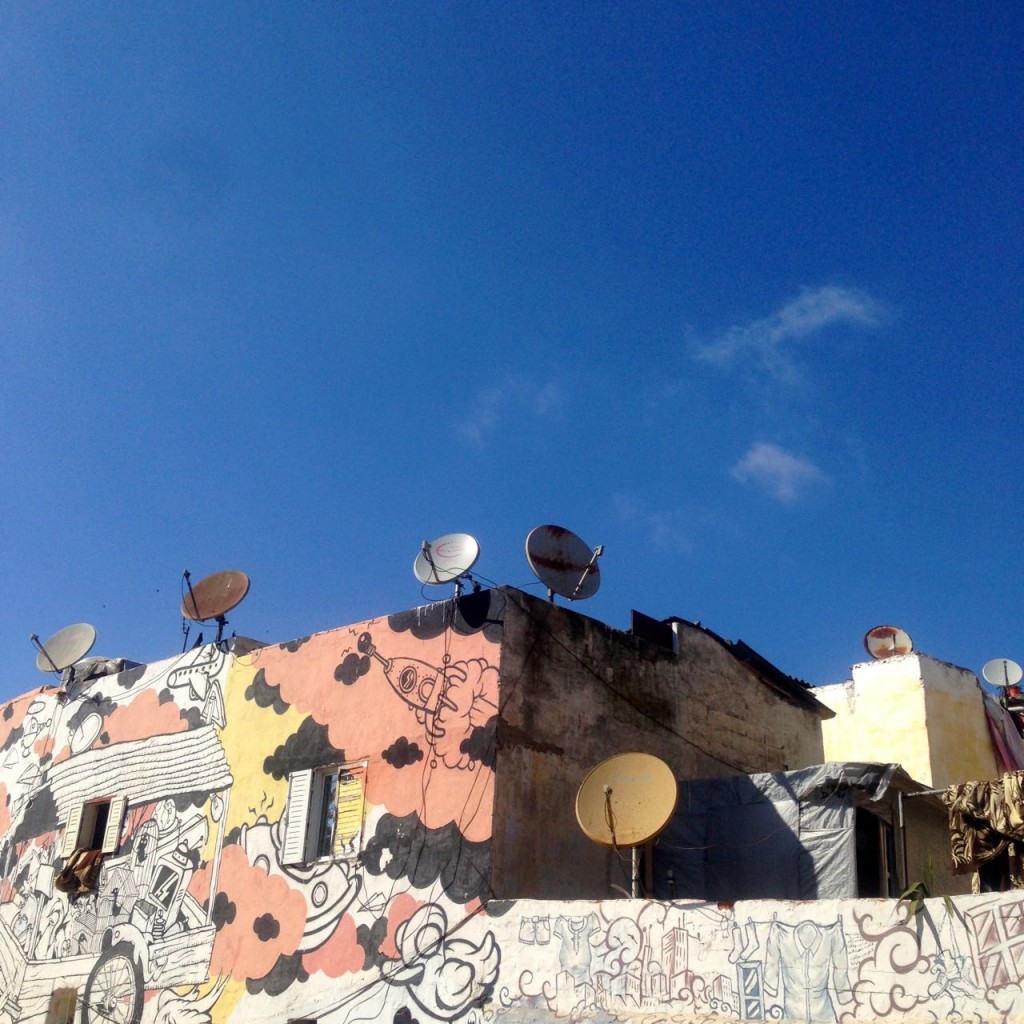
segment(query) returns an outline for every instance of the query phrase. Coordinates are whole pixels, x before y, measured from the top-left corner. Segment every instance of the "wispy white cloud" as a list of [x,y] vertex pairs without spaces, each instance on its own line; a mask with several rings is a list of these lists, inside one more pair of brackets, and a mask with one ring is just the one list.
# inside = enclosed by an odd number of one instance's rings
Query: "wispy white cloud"
[[772,443],[756,442],[730,470],[731,475],[739,482],[753,484],[780,502],[792,504],[810,487],[827,482],[827,476],[810,460],[793,454]]
[[654,545],[678,553],[691,554],[694,547],[680,527],[678,521],[678,514],[666,511],[649,510],[641,506],[635,499],[620,493],[613,497],[613,510],[619,519],[634,528],[643,531]]
[[479,448],[484,448],[489,437],[504,419],[513,414],[522,413],[541,418],[552,418],[558,415],[564,404],[564,394],[558,383],[549,381],[539,385],[525,378],[509,377],[501,384],[483,389],[476,395],[465,418],[455,423],[455,429],[463,438]]
[[806,291],[768,316],[730,327],[709,342],[696,345],[692,354],[695,360],[723,367],[739,364],[764,372],[777,380],[792,381],[798,376],[790,350],[793,343],[801,342],[828,327],[842,324],[867,328],[877,325],[883,317],[883,307],[862,291],[833,285]]

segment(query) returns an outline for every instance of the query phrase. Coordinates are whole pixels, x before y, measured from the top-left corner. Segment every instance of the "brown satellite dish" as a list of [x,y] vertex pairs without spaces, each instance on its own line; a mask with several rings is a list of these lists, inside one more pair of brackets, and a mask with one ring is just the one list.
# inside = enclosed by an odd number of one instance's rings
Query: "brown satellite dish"
[[624,848],[642,845],[657,836],[668,824],[674,812],[677,799],[677,783],[671,768],[663,761],[652,755],[639,752],[630,752],[617,755],[602,762],[589,772],[579,787],[576,802],[576,816],[582,830],[592,841],[607,847]]
[[578,822],[585,835],[597,844],[615,849],[631,848],[631,896],[637,898],[640,893],[639,847],[655,838],[668,824],[675,810],[678,792],[676,780],[670,767],[656,756],[639,752],[630,752],[614,756],[602,762],[589,772],[579,787],[576,802],[576,814]]
[[246,573],[238,570],[224,570],[205,577],[195,584],[191,584],[189,571],[183,573],[189,590],[181,602],[181,612],[184,618],[198,622],[216,621],[218,625],[217,641],[221,639],[227,613],[239,605],[248,593],[250,581]]
[[864,646],[871,657],[877,660],[882,660],[892,657],[906,655],[913,652],[913,645],[910,635],[898,627],[887,625],[879,625],[868,631],[864,638]]
[[35,633],[30,638],[37,647],[36,668],[44,672],[63,672],[85,657],[93,647],[97,636],[95,627],[88,623],[78,623],[62,628],[42,644]]

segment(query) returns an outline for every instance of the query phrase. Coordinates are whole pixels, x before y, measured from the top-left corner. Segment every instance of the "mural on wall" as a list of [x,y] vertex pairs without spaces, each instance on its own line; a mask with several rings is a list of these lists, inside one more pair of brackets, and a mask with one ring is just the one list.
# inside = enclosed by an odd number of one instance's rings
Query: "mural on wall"
[[1024,899],[1014,893],[956,898],[948,907],[942,899],[929,900],[914,914],[909,904],[890,900],[738,903],[734,906],[684,902],[517,903],[496,925],[504,965],[491,1016],[513,1018],[541,1010],[557,1019],[782,1020],[807,1024],[849,1024],[879,1020],[1024,1020]]
[[[499,689],[500,596],[485,593],[235,656],[215,644],[70,688],[31,693],[0,709],[0,1024],[69,1019],[86,1024],[250,1024],[290,1021],[475,1024],[504,1020],[783,1020],[808,1024],[851,1024],[881,1019],[1024,1020],[1024,900],[1017,894],[958,897],[951,913],[942,900],[926,901],[917,914],[895,901],[744,902],[729,906],[688,901],[494,902],[488,890]],[[71,992],[72,1018],[55,1015],[55,994]]]
[[[407,613],[235,657],[217,644],[61,691],[45,690],[7,705],[0,716],[0,1021],[47,1017],[51,992],[73,990],[77,1021],[151,1022],[285,1019],[309,1012],[353,1020],[394,1003],[394,1011],[452,1021],[489,1000],[501,957],[491,931],[470,939],[451,932],[479,911],[487,894],[501,620],[488,595]],[[340,993],[333,1011],[324,991]]]

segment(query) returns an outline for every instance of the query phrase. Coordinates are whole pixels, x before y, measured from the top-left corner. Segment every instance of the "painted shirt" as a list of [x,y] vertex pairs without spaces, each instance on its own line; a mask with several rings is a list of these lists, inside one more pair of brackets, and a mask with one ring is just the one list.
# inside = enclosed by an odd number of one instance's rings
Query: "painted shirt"
[[781,986],[784,1014],[787,1019],[812,1024],[834,1024],[837,1017],[830,992],[845,995],[849,990],[847,951],[840,922],[823,925],[807,920],[795,925],[772,922],[766,946],[765,987],[777,995]]
[[589,939],[598,927],[597,915],[592,913],[584,917],[575,917],[559,916],[554,929],[555,936],[561,940],[559,958],[562,969],[570,974],[577,982],[589,980],[590,968],[592,953]]

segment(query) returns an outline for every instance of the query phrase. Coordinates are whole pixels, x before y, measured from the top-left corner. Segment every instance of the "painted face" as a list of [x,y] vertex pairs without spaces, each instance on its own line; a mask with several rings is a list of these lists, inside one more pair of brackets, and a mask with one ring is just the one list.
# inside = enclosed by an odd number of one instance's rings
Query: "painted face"
[[169,798],[160,802],[156,809],[154,816],[158,826],[160,833],[165,833],[171,829],[176,823],[177,817],[173,801]]

